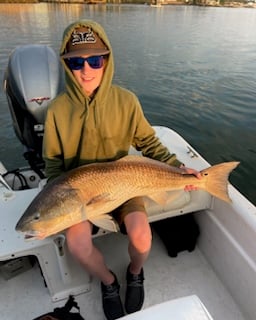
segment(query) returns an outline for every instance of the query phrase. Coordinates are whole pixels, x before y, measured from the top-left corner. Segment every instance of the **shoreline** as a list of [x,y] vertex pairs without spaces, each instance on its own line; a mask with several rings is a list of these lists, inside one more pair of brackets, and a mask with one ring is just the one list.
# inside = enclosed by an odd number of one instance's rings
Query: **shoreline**
[[248,3],[234,1],[230,1],[225,3],[221,3],[220,0],[200,0],[203,2],[198,1],[198,3],[192,3],[197,0],[172,1],[164,0],[152,0],[154,1],[148,0],[145,1],[141,0],[82,0],[43,0],[45,1],[37,0],[0,0],[0,4],[15,4],[38,3],[44,3],[67,4],[74,4],[97,5],[105,5],[109,4],[118,5],[132,4],[137,5],[146,5],[154,7],[174,6],[178,5],[189,6],[216,7],[233,8],[256,8],[256,4],[256,0],[252,0],[255,2],[246,2]]

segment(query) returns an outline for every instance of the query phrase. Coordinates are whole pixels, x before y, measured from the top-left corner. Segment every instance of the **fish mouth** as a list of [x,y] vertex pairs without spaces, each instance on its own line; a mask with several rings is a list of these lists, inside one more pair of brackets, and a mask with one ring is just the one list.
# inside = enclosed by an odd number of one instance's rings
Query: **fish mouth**
[[41,232],[37,231],[26,231],[24,235],[24,239],[27,241],[37,240],[41,240],[45,238],[45,234]]

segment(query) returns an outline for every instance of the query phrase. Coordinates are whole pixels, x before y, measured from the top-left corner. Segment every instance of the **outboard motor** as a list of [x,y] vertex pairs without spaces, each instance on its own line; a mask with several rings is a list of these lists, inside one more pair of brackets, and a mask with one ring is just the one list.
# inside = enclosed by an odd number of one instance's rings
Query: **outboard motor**
[[43,177],[42,169],[44,168],[42,156],[42,143],[44,128],[44,124],[47,108],[51,100],[59,93],[62,88],[62,73],[59,60],[55,52],[47,46],[43,45],[25,45],[16,48],[12,53],[9,58],[8,66],[5,75],[4,84],[7,98],[13,122],[13,126],[16,134],[21,143],[25,146],[24,156],[33,170],[38,173],[41,178]]

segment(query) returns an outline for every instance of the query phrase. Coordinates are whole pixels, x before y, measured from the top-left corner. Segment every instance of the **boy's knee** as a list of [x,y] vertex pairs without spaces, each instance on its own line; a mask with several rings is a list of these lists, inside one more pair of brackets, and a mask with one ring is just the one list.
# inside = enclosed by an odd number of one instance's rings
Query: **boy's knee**
[[133,232],[131,232],[130,239],[131,242],[138,252],[142,253],[146,253],[147,252],[151,249],[152,237],[151,231],[150,229],[148,230],[137,230]]
[[87,255],[89,256],[93,246],[90,232],[87,232],[86,228],[84,230],[80,227],[80,228],[76,226],[70,228],[66,231],[66,235],[67,245],[69,250],[71,254],[79,258],[81,256],[85,257]]

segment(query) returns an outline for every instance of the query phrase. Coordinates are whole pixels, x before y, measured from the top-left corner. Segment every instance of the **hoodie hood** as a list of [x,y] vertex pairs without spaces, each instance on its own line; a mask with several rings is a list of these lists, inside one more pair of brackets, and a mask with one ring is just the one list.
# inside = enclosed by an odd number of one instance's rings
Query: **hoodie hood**
[[90,99],[83,91],[73,75],[72,71],[68,67],[64,59],[67,57],[67,47],[69,46],[71,37],[73,33],[77,28],[81,30],[85,28],[89,30],[92,30],[95,35],[99,38],[101,43],[104,44],[105,52],[108,52],[108,58],[101,83],[93,99],[100,99],[101,103],[105,96],[106,99],[109,90],[112,84],[112,82],[114,71],[113,55],[111,46],[108,38],[103,28],[97,22],[89,20],[80,20],[76,22],[69,25],[65,30],[63,34],[62,44],[60,49],[60,53],[61,61],[63,65],[65,73],[66,81],[66,90],[69,97],[75,104],[81,105],[85,106],[86,100],[89,101]]

